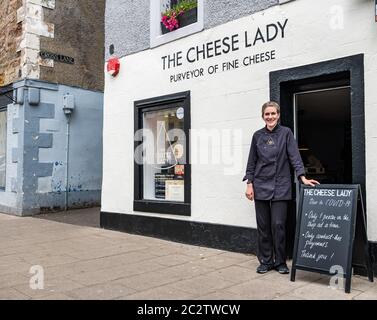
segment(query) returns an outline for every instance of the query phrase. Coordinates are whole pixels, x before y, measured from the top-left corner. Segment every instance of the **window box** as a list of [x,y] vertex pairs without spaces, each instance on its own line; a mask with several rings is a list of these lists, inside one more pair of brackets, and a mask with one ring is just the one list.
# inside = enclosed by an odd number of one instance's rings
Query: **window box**
[[[182,13],[177,17],[178,23],[178,28],[182,28],[197,22],[198,18],[197,11],[198,13],[197,7],[196,7]],[[161,24],[161,30],[162,34],[165,34],[176,30],[177,29],[169,30],[161,21],[160,26]]]
[[203,30],[204,26],[204,0],[197,0],[197,6],[195,11],[188,13],[177,23],[178,28],[175,26],[173,30],[168,30],[162,22],[163,13],[167,12],[168,8],[175,4],[166,0],[150,0],[151,15],[150,16],[150,44],[151,48],[179,39]]
[[166,28],[164,24],[161,22],[160,23],[161,27],[161,31],[163,35],[167,33],[172,32],[167,28]]
[[185,12],[178,16],[179,26],[181,28],[197,22],[197,7],[195,7]]

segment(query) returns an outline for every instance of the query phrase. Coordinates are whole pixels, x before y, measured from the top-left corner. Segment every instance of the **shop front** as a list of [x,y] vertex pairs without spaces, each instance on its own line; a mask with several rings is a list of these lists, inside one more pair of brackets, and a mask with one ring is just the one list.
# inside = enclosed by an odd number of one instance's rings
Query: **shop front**
[[[293,1],[281,6],[275,6],[242,18],[228,22],[157,47],[120,58],[122,71],[117,78],[107,77],[105,90],[104,167],[101,225],[106,228],[157,237],[182,242],[244,252],[256,252],[256,226],[254,205],[244,197],[245,186],[242,182],[253,132],[264,126],[261,116],[261,105],[272,99],[282,105],[281,123],[291,129],[295,136],[305,165],[306,175],[325,184],[361,184],[367,211],[368,237],[373,249],[377,236],[377,212],[373,195],[377,187],[374,182],[377,172],[375,128],[373,120],[376,116],[377,96],[374,89],[377,78],[377,26],[374,20],[374,1],[331,1],[319,0],[314,7],[307,1]],[[288,247],[292,252],[295,223],[296,197],[291,203],[288,224]],[[292,174],[292,183],[297,194],[296,182]]]

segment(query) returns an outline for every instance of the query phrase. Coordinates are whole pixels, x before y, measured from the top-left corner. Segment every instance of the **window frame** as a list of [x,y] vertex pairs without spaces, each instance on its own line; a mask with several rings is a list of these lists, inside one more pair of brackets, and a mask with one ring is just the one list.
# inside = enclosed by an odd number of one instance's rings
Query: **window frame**
[[[143,129],[143,115],[146,110],[150,111],[154,111],[166,109],[172,104],[179,103],[184,109],[184,130],[186,138],[186,159],[184,185],[184,202],[162,201],[144,199],[144,166],[139,164],[134,161],[134,199],[133,210],[142,212],[168,214],[172,215],[191,216],[191,165],[189,160],[190,158],[190,139],[191,119],[190,106],[191,102],[190,91],[186,91],[178,93],[142,100],[134,102],[134,126],[135,134],[141,129]],[[140,141],[134,141],[134,153],[143,142]]]
[[162,34],[160,25],[161,17],[160,0],[150,0],[150,47],[153,48],[161,45],[192,34],[198,32],[202,31],[204,27],[204,0],[197,0],[198,2],[197,22],[189,25],[164,34]]

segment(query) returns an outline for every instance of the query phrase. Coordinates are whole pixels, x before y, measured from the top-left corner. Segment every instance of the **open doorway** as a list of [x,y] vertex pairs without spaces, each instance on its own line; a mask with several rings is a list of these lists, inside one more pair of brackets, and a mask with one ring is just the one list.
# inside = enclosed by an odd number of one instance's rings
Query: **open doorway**
[[[350,73],[342,72],[336,74],[290,81],[279,84],[281,97],[280,102],[282,109],[281,119],[282,125],[289,126],[294,133],[304,164],[307,178],[317,179],[321,184],[346,184],[354,182],[353,165],[354,167],[353,140],[351,127],[352,119],[352,103]],[[287,220],[287,252],[288,258],[292,258],[296,227],[296,217],[299,194],[297,179],[292,180],[293,188],[293,200],[288,207],[289,212]]]
[[347,184],[352,183],[352,146],[351,123],[351,93],[349,85],[344,87],[330,88],[294,93],[295,123],[295,135],[304,164],[307,178],[318,180],[321,184]]

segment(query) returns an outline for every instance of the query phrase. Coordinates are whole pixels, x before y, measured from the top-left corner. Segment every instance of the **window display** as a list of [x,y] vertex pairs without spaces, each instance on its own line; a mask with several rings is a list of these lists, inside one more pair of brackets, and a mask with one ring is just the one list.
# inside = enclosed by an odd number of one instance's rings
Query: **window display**
[[149,200],[184,202],[185,168],[186,163],[185,154],[184,116],[182,114],[182,108],[178,105],[177,107],[143,112],[143,129],[146,131],[144,144],[147,162],[143,166],[143,189],[144,199]]
[[187,216],[191,216],[191,166],[189,162],[190,154],[190,138],[191,118],[190,106],[191,102],[190,91],[185,91],[167,95],[135,101],[135,143],[134,190],[134,211]]

